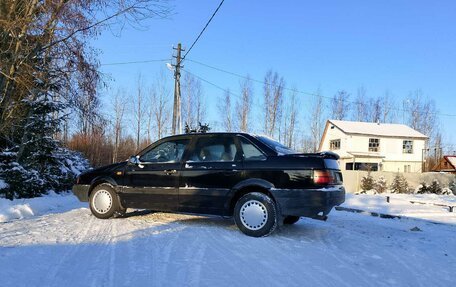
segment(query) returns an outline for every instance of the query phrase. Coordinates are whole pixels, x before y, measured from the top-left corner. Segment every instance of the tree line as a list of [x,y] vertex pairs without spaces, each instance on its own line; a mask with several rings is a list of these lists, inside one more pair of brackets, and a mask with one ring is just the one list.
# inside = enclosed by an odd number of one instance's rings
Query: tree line
[[[238,86],[227,88],[217,96],[215,105],[210,103],[199,78],[190,73],[184,73],[182,83],[182,122],[194,128],[199,123],[209,123],[213,130],[231,132],[235,131],[248,132],[267,135],[298,151],[305,152],[314,152],[318,150],[325,124],[327,119],[346,120],[386,123],[404,123],[430,137],[429,145],[441,148],[442,142],[439,126],[438,112],[432,99],[427,98],[420,90],[412,92],[403,98],[399,98],[390,91],[385,91],[381,96],[370,97],[367,90],[363,87],[358,88],[354,96],[345,90],[340,90],[329,96],[324,96],[320,89],[310,94],[304,94],[294,87],[287,87],[285,79],[278,72],[270,70],[265,75],[260,85],[248,75],[241,79]],[[103,108],[112,111],[105,119],[108,124],[103,126],[99,143],[93,146],[94,134],[88,134],[86,140],[82,141],[83,134],[79,133],[74,134],[68,143],[71,148],[83,151],[94,164],[105,164],[126,159],[154,141],[171,133],[171,126],[173,91],[172,78],[163,71],[147,82],[141,74],[137,76],[135,87],[129,91],[122,87],[108,96],[112,99],[110,105]],[[215,110],[216,117],[208,117],[209,110]]]

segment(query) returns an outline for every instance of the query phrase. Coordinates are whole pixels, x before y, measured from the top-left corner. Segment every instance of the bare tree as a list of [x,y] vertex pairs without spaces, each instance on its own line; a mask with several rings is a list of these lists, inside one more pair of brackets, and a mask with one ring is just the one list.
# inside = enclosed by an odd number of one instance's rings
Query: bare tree
[[245,80],[240,83],[241,92],[241,96],[242,96],[241,100],[237,102],[236,108],[237,116],[237,125],[240,131],[244,132],[248,132],[250,127],[249,126],[249,121],[252,107],[253,89],[252,82],[249,75]]
[[382,122],[386,123],[391,122],[393,122],[394,114],[393,110],[394,102],[392,95],[391,97],[391,92],[387,89],[381,98],[382,108]]
[[366,122],[368,121],[369,113],[369,103],[367,99],[366,93],[366,89],[363,87],[359,87],[357,91],[357,96],[355,104],[355,115],[354,120],[362,122]]
[[269,136],[273,137],[279,127],[280,129],[280,122],[282,110],[283,98],[283,90],[285,85],[283,77],[279,77],[278,73],[270,70],[266,74],[264,81],[264,132]]
[[230,133],[233,129],[233,119],[232,115],[233,115],[231,99],[231,93],[229,89],[227,89],[224,93],[223,97],[218,107],[220,115],[222,118],[222,125],[224,130]]
[[321,139],[325,122],[323,117],[324,111],[323,99],[319,90],[316,93],[316,94],[310,107],[311,107],[310,113],[311,117],[309,122],[311,135],[309,144],[311,152],[316,152],[319,147],[319,143]]
[[122,140],[123,124],[125,109],[127,103],[124,91],[119,89],[114,96],[114,100],[112,104],[114,113],[113,129],[114,135],[114,143],[112,159],[112,163],[119,161],[118,155],[119,151],[119,146]]
[[74,109],[82,107],[86,109],[78,113],[83,132],[87,133],[98,119],[85,116],[93,117],[96,105],[97,90],[100,80],[96,58],[97,52],[91,46],[92,40],[106,27],[113,27],[118,23],[122,27],[128,23],[134,25],[150,17],[164,17],[169,13],[169,9],[162,1],[152,0],[135,0],[107,1],[101,0],[73,1],[59,0],[50,2],[34,0],[28,1],[2,0],[0,11],[0,146],[21,144],[21,139],[28,138],[17,129],[26,125],[27,118],[31,118],[22,100],[32,101],[45,92]]
[[283,138],[282,136],[283,141],[287,146],[291,148],[295,148],[296,144],[296,129],[298,114],[298,104],[297,95],[298,93],[296,89],[293,89],[287,98],[286,105],[286,109],[283,118]]
[[[139,150],[141,143],[141,134],[143,130],[143,125],[146,112],[145,105],[145,96],[144,85],[141,74],[138,74],[137,78],[136,89],[136,93],[133,99],[133,114],[136,130],[136,149]],[[150,133],[150,131],[147,132]]]
[[346,91],[342,90],[341,90],[336,93],[336,94],[332,100],[331,107],[331,109],[332,117],[337,120],[344,120],[348,116],[350,108],[349,98],[350,96]]
[[408,98],[404,100],[404,109],[408,111],[407,115],[406,122],[409,126],[432,138],[435,136],[438,131],[438,125],[437,110],[435,106],[435,102],[429,99],[425,99],[421,90],[418,90],[410,94]]
[[153,117],[155,125],[157,131],[157,135],[158,139],[162,138],[166,132],[170,122],[170,118],[171,110],[169,99],[171,98],[171,92],[167,84],[167,77],[162,69],[159,75],[155,84],[154,89],[152,92],[151,97],[150,111]]
[[376,122],[381,122],[382,110],[382,106],[381,99],[379,98],[372,98],[374,99],[370,99],[370,110],[371,116],[370,121],[373,122],[378,123]]
[[183,78],[182,107],[182,123],[187,124],[191,127],[196,127],[199,122],[204,122],[206,113],[206,108],[202,89],[201,82],[193,76],[187,73],[186,73]]

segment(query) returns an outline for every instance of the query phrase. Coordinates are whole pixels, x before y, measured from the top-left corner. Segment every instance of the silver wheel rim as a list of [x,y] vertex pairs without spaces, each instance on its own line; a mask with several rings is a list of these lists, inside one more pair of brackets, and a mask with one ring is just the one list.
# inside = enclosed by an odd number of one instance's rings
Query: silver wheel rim
[[97,213],[104,214],[108,212],[111,209],[113,200],[111,194],[106,190],[101,189],[103,190],[98,190],[93,197],[92,204],[94,209]]
[[268,215],[267,210],[264,204],[256,200],[250,200],[243,204],[240,210],[240,218],[242,223],[247,229],[252,230],[258,230],[262,228],[266,225],[268,219]]

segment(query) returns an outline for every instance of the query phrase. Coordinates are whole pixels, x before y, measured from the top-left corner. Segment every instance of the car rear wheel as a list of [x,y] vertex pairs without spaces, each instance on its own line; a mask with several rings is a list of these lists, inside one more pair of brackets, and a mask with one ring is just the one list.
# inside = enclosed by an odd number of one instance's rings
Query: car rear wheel
[[267,195],[257,192],[253,192],[245,195],[238,200],[234,209],[234,216],[235,222],[239,229],[245,234],[249,236],[256,237],[266,236],[272,233],[277,226],[277,215],[275,202]]
[[106,219],[111,217],[117,213],[123,211],[123,208],[121,208],[117,195],[113,187],[109,184],[104,183],[95,187],[90,196],[90,207],[92,214],[98,218],[102,219]]
[[290,225],[295,223],[299,221],[300,217],[298,216],[286,216],[283,221],[284,224],[286,225]]

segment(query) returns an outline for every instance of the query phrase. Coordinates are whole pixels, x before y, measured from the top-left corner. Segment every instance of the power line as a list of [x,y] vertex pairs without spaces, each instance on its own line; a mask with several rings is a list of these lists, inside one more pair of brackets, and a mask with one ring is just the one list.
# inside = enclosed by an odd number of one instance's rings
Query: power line
[[[330,100],[336,99],[334,97],[319,95],[321,94],[312,93],[298,90],[293,88],[289,88],[282,86],[278,85],[274,85],[261,80],[255,79],[248,76],[244,76],[238,73],[233,72],[225,70],[224,69],[209,65],[195,60],[187,59],[189,61],[206,67],[214,70],[244,79],[250,80],[257,83],[269,85],[275,87],[280,87],[285,90],[311,96],[318,97]],[[403,112],[410,112],[411,110],[396,108],[389,105],[388,109]],[[435,113],[428,113],[431,114],[444,116],[451,117],[456,117],[456,114],[446,114],[437,112]],[[345,102],[353,104],[360,104],[360,101],[352,101],[346,100]]]
[[222,87],[207,80],[187,70],[182,68],[182,70],[183,70],[187,73],[204,82],[215,87],[216,88],[221,90],[232,95],[241,99],[242,99],[242,96],[238,94],[234,93],[227,89],[222,88]]
[[187,55],[192,49],[206,29],[218,11],[224,2],[224,0],[222,0],[210,18],[204,27],[199,34],[190,47],[184,55],[182,59],[182,61],[185,60],[185,59]]
[[136,64],[144,63],[161,62],[165,62],[173,60],[171,59],[152,59],[150,60],[143,60],[135,61],[123,62],[105,63],[99,64],[102,66],[110,66],[119,65]]

